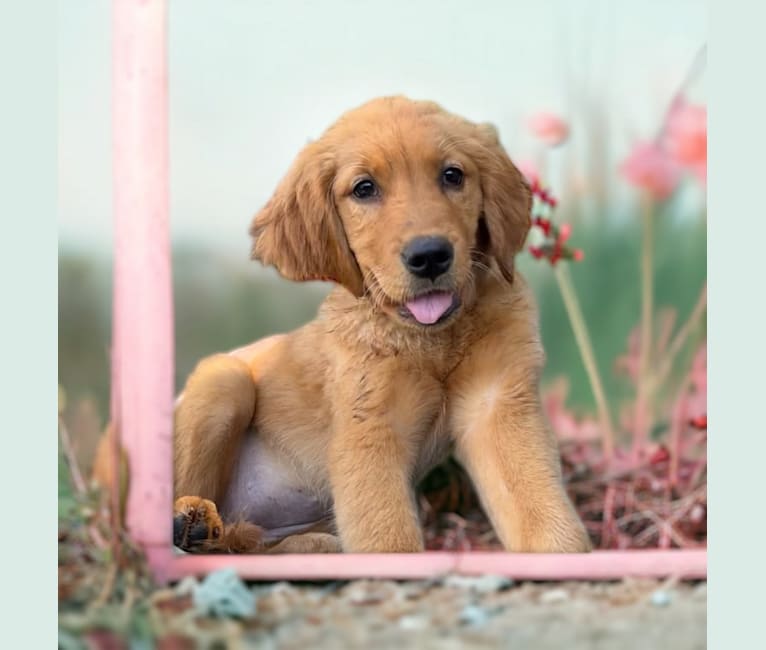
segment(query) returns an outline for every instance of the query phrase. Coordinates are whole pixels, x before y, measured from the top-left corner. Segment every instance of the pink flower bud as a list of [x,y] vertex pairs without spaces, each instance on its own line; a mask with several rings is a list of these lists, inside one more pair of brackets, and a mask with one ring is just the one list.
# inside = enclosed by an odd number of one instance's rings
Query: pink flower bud
[[569,132],[569,128],[567,124],[564,120],[552,113],[548,112],[539,112],[528,119],[527,123],[529,128],[533,134],[549,146],[557,146],[563,143],[567,139]]
[[620,173],[632,184],[647,191],[657,199],[665,199],[673,192],[680,178],[680,170],[676,162],[666,154],[664,150],[655,143],[651,142],[636,143],[636,146],[620,167]]
[[665,143],[670,154],[681,164],[694,168],[700,165],[706,165],[707,155],[707,111],[705,106],[691,104],[682,99],[674,105],[670,113],[665,132]]

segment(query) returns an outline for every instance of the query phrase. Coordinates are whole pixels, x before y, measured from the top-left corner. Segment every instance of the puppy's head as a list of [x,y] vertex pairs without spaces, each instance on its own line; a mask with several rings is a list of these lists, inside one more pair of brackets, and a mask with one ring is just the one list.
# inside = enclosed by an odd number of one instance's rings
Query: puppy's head
[[501,146],[494,127],[474,124],[444,111],[436,104],[393,97],[374,100],[348,113],[303,150],[267,205],[256,216],[251,227],[253,258],[276,267],[284,277],[294,280],[332,279],[359,297],[366,296],[395,318],[417,327],[441,325],[455,317],[472,289],[476,275],[495,268],[510,282],[514,257],[523,244],[530,225],[531,194],[523,178]]

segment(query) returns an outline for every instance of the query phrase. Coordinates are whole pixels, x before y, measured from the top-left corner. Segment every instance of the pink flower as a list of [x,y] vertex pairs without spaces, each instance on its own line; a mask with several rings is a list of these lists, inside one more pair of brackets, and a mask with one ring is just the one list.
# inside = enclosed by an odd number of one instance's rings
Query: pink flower
[[706,107],[688,103],[681,99],[671,110],[668,120],[665,133],[665,141],[668,151],[680,164],[694,168],[703,163],[706,167],[707,151],[707,114]]
[[707,414],[702,414],[704,415],[697,416],[689,419],[688,424],[695,428],[702,430],[707,430]]
[[667,155],[660,146],[653,142],[639,142],[620,167],[620,171],[627,180],[632,184],[647,191],[657,199],[667,198],[674,190],[678,183],[680,175],[680,171],[676,162]]
[[563,143],[567,138],[569,134],[569,128],[566,122],[554,114],[547,112],[539,112],[528,119],[527,124],[531,131],[541,140],[549,146],[557,146]]
[[707,112],[706,107],[688,103],[681,98],[671,110],[667,123],[664,138],[665,145],[670,155],[680,164],[688,168],[702,184],[706,186],[707,158]]

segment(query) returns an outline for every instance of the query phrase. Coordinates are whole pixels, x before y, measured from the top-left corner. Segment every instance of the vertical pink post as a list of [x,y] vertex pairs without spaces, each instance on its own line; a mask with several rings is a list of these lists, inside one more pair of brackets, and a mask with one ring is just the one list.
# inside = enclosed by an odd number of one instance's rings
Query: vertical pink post
[[130,485],[127,507],[127,526],[132,539],[148,550],[170,547],[172,483],[172,417],[174,360],[172,298],[169,234],[169,187],[166,28],[166,0],[113,0],[113,56],[114,256],[113,364],[112,373],[113,416],[129,461]]

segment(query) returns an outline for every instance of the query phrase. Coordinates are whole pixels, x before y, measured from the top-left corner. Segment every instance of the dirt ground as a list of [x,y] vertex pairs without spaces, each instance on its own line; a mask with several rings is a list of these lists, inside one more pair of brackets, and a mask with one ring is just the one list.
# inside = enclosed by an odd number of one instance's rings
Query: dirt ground
[[[389,648],[446,649],[468,648],[601,649],[687,650],[706,648],[706,583],[677,583],[670,581],[630,580],[614,583],[515,583],[502,578],[488,576],[477,578],[447,576],[438,580],[407,582],[365,580],[324,584],[277,583],[247,587],[239,583],[240,594],[231,593],[216,605],[205,584],[190,579],[153,595],[154,623],[164,630],[159,648],[246,648],[300,650]],[[240,618],[212,616],[222,608],[232,611],[242,607],[250,613]]]

